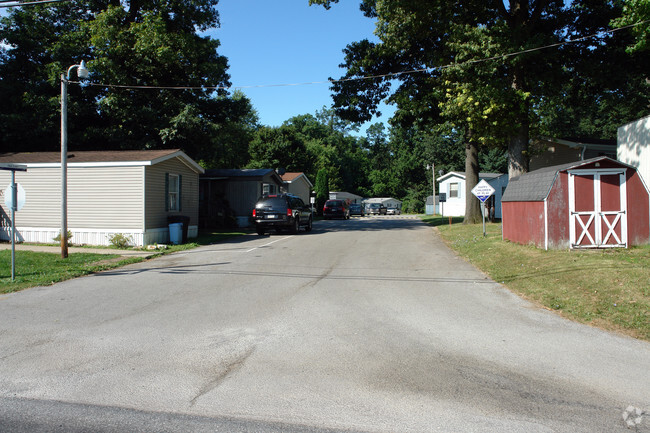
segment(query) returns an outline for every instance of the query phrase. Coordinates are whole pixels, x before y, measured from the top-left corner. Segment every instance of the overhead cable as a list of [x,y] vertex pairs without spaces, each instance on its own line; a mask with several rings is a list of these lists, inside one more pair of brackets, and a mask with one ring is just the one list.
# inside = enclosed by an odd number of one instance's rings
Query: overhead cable
[[425,72],[431,72],[437,70],[442,70],[450,68],[475,64],[504,59],[524,54],[547,49],[554,48],[569,44],[584,41],[605,34],[612,34],[618,31],[649,23],[650,20],[646,20],[637,23],[613,29],[600,32],[590,35],[556,43],[552,44],[489,57],[480,59],[469,60],[458,63],[451,63],[446,65],[408,70],[404,71],[358,77],[334,79],[319,81],[277,84],[243,85],[245,86],[161,86],[139,85],[125,85],[94,83],[87,83],[91,86],[111,88],[132,89],[171,90],[237,90],[258,88],[285,87],[325,84],[330,84],[353,81],[357,81],[388,78]]

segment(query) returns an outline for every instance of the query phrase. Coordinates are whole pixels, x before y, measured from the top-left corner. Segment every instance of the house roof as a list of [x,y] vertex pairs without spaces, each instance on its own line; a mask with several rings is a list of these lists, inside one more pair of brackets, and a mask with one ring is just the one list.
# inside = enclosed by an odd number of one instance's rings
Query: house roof
[[214,177],[262,177],[275,170],[272,169],[209,169],[205,171],[205,176]]
[[[185,163],[198,173],[203,173],[204,169],[182,151],[178,149],[163,149],[157,150],[81,151],[68,151],[67,162],[68,166],[108,166],[131,165],[153,165],[175,157],[181,158]],[[16,152],[0,154],[0,163],[13,163],[22,164],[33,167],[61,166],[61,152]]]
[[274,169],[209,169],[200,177],[203,179],[221,179],[238,178],[242,179],[246,178],[251,179],[261,179],[270,174],[275,178],[278,184],[283,183],[280,177]]
[[308,178],[303,172],[288,172],[280,176],[283,181],[289,183],[290,183],[302,177],[308,183],[311,188],[313,185]]
[[[439,183],[447,179],[447,178],[455,176],[463,179],[467,178],[465,172],[461,172],[451,171],[441,176],[436,179]],[[503,174],[497,173],[479,172],[479,180],[483,179],[488,180],[499,177]]]
[[624,166],[632,168],[631,166],[604,156],[601,156],[585,160],[572,162],[554,166],[546,167],[515,177],[511,179],[502,198],[502,202],[525,201],[544,201],[548,195],[559,172],[576,168],[604,160],[612,161]]

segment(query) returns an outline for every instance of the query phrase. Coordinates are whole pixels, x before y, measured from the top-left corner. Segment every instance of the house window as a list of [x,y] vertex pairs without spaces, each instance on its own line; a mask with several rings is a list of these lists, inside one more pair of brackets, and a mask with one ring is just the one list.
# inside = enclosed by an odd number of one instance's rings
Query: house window
[[264,183],[263,185],[262,183],[262,195],[265,195],[276,194],[276,186],[277,185]]
[[182,176],[177,174],[165,173],[165,207],[166,211],[181,211]]
[[459,192],[459,183],[450,183],[449,186],[449,197],[452,198],[458,198],[460,197]]

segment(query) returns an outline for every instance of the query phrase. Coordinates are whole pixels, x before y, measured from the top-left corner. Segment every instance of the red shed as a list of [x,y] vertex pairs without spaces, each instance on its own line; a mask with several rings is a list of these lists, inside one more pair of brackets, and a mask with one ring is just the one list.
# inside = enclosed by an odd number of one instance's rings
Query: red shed
[[640,175],[634,167],[604,156],[540,169],[511,179],[502,199],[503,238],[520,244],[531,244],[545,248],[598,248],[648,244],[650,240],[650,194]]

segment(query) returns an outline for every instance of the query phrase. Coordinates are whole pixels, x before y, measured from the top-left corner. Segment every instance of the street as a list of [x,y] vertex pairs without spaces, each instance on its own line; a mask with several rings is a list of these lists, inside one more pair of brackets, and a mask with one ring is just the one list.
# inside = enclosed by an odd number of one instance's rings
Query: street
[[[242,237],[46,287],[0,296],[0,431],[31,432],[123,431],[398,432],[629,432],[623,414],[629,406],[650,412],[650,344],[567,321],[519,298],[453,254],[430,227],[410,216],[317,221],[312,232]],[[650,432],[650,414],[642,415],[636,431]]]

